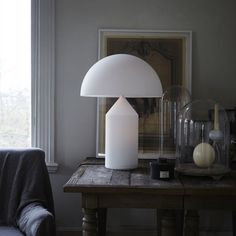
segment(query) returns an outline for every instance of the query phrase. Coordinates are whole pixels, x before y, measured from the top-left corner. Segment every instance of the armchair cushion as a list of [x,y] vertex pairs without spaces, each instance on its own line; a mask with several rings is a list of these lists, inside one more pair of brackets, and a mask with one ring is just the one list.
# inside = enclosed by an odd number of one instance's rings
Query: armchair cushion
[[39,204],[37,203],[32,203],[28,205],[22,210],[20,215],[17,221],[18,226],[22,232],[23,232],[28,236],[32,236],[53,235],[55,234],[54,219],[53,215],[46,209]]
[[0,226],[0,235],[5,236],[24,236],[19,230],[13,227],[4,226]]

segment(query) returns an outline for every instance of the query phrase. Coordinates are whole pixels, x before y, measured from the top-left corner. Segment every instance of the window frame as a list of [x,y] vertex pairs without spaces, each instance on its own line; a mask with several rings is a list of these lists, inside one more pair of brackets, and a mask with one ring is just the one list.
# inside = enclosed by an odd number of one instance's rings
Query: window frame
[[31,94],[31,106],[32,110],[31,121],[31,128],[32,146],[42,148],[45,152],[45,159],[49,173],[54,173],[58,170],[58,165],[55,161],[55,142],[54,138],[55,134],[55,0],[31,0],[31,44],[32,66],[32,72],[31,85],[32,89]]

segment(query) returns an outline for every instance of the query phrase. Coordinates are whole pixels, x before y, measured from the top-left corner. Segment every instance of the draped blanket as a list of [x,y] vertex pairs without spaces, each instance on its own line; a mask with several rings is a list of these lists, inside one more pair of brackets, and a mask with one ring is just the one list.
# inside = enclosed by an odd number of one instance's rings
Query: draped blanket
[[23,209],[30,204],[35,203],[39,204],[54,216],[54,207],[51,186],[47,169],[45,163],[45,155],[43,151],[35,148],[29,149],[0,149],[0,225],[17,226],[17,221]]

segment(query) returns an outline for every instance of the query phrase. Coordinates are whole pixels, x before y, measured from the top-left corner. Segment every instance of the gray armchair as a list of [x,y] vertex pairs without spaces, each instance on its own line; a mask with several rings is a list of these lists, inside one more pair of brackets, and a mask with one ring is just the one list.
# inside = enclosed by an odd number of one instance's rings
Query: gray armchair
[[32,148],[30,149],[0,149],[0,236],[20,236],[24,235],[29,236],[55,236],[55,228],[54,209],[52,193],[49,177],[45,163],[45,153],[40,149]]

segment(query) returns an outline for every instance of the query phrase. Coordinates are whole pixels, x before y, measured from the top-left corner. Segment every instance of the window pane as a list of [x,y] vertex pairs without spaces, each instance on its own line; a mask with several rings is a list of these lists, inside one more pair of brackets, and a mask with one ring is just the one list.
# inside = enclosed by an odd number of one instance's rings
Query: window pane
[[31,28],[31,0],[0,0],[0,147],[25,147],[31,145]]

